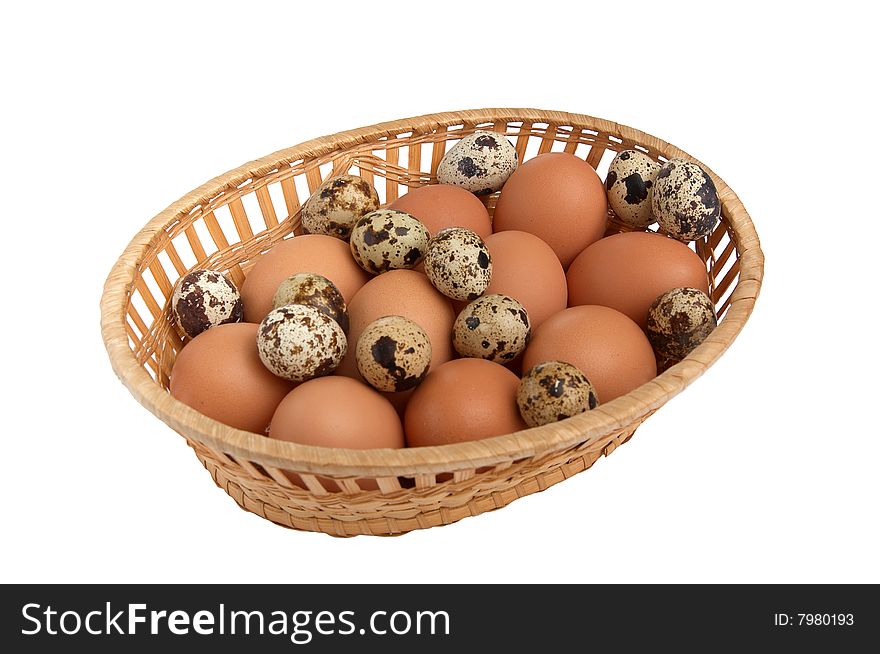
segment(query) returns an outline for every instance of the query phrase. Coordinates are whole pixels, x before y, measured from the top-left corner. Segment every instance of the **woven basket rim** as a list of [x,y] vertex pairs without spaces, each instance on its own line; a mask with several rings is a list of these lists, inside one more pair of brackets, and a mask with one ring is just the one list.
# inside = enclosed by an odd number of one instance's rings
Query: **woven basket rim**
[[[755,228],[745,208],[730,187],[704,164],[673,145],[628,126],[582,114],[527,108],[489,108],[436,113],[379,123],[313,139],[251,161],[214,178],[177,200],[147,223],[129,243],[107,277],[100,304],[102,336],[115,374],[144,407],[185,437],[215,449],[265,465],[340,476],[395,476],[403,474],[426,474],[493,465],[560,450],[603,437],[644,418],[689,385],[722,355],[739,333],[751,313],[762,283],[764,258]],[[498,120],[536,122],[594,129],[650,147],[666,158],[678,157],[699,163],[715,181],[723,211],[735,235],[740,262],[740,278],[730,298],[727,313],[712,334],[684,360],[633,391],[595,409],[560,422],[487,439],[440,446],[398,449],[358,450],[297,445],[233,428],[209,418],[178,401],[152,379],[130,348],[125,327],[125,307],[144,255],[167,226],[217,195],[293,162],[407,132],[418,132],[465,123],[490,123]]]

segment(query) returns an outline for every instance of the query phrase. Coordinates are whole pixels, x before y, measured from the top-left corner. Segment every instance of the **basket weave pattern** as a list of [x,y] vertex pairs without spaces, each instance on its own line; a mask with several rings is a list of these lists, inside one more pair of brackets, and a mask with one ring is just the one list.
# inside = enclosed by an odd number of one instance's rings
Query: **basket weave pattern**
[[[392,201],[411,188],[436,182],[436,170],[448,147],[478,128],[507,133],[522,161],[543,152],[564,151],[580,156],[600,171],[620,149],[639,149],[660,162],[674,156],[697,161],[674,146],[631,128],[583,115],[532,109],[482,109],[429,115],[367,127],[316,139],[254,161],[206,183],[161,212],[134,238],[108,276],[101,305],[103,337],[115,372],[142,404],[185,437],[214,479],[240,506],[284,526],[342,536],[361,534],[390,535],[449,523],[504,506],[519,497],[542,490],[584,470],[622,444],[651,413],[695,379],[725,351],[747,320],[759,291],[763,272],[763,255],[752,222],[733,191],[704,165],[717,186],[723,217],[713,233],[692,246],[705,262],[710,291],[721,321],[711,336],[682,362],[627,395],[562,422],[491,439],[439,447],[392,450],[332,450],[277,441],[224,426],[179,403],[167,391],[171,367],[183,344],[170,319],[169,302],[175,282],[194,267],[206,267],[225,272],[240,286],[249,268],[277,242],[300,234],[300,206],[328,175],[355,173],[375,185],[384,204]],[[282,470],[296,471],[308,489],[293,486]],[[374,479],[380,490],[363,490],[357,480]],[[491,215],[498,196],[484,198]],[[610,214],[611,229],[624,230]]]

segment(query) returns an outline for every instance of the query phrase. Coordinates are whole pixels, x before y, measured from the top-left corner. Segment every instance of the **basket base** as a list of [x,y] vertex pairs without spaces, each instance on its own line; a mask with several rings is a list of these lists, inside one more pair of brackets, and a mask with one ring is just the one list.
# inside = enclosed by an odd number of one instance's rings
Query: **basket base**
[[635,431],[635,426],[600,443],[585,444],[537,459],[524,459],[499,470],[500,466],[463,481],[448,481],[427,487],[401,490],[387,495],[373,490],[353,494],[335,493],[319,497],[301,489],[284,487],[249,464],[245,468],[229,457],[214,452],[197,443],[188,442],[217,485],[233,498],[241,508],[286,528],[324,533],[338,537],[361,535],[394,536],[416,530],[451,524],[465,518],[501,508],[521,497],[542,491],[590,467],[603,455],[608,455],[631,438]]

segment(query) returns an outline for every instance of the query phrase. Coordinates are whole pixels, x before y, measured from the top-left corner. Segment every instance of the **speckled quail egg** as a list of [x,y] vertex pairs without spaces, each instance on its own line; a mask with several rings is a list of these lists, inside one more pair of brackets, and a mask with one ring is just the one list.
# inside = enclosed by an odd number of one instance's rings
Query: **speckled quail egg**
[[500,189],[518,166],[518,156],[515,148],[504,135],[491,131],[479,130],[463,138],[445,154],[440,163],[437,172],[438,181],[442,184],[459,186],[479,196],[489,194]]
[[312,306],[336,321],[346,335],[349,331],[349,317],[345,301],[339,289],[327,278],[314,273],[298,273],[285,279],[279,286],[274,296],[273,303],[273,310],[285,305],[294,304]]
[[416,323],[402,316],[387,316],[378,319],[367,326],[358,339],[355,352],[358,369],[365,381],[378,390],[389,392],[407,391],[418,385],[428,373],[432,352],[430,339],[425,331]]
[[307,233],[328,235],[344,240],[348,240],[352,227],[360,217],[379,208],[380,201],[377,192],[373,186],[361,178],[353,175],[340,175],[326,180],[309,198],[302,207],[301,219],[302,227]]
[[350,247],[354,260],[365,270],[373,274],[380,274],[393,269],[411,269],[420,264],[427,250],[430,235],[424,224],[417,218],[407,213],[392,209],[380,209],[362,216],[354,225],[350,238]]
[[491,282],[492,266],[490,253],[484,242],[476,233],[464,228],[453,227],[442,230],[431,238],[424,261],[425,272],[435,288],[448,297],[458,300],[474,300],[482,294]]
[[641,152],[634,150],[624,150],[616,155],[610,166],[606,181],[606,189],[609,204],[619,219],[627,225],[642,229],[656,221],[651,205],[654,183],[660,168],[660,164]]
[[673,289],[659,296],[649,308],[646,326],[647,336],[659,360],[679,360],[685,357],[711,333],[717,325],[717,318],[712,301],[707,294],[698,289],[685,287]]
[[535,427],[565,419],[592,409],[598,406],[598,399],[594,388],[584,373],[573,365],[560,361],[548,361],[534,366],[523,375],[518,388],[516,401],[521,415],[529,427]]
[[531,334],[529,317],[524,306],[514,298],[498,294],[488,294],[470,302],[459,314],[453,326],[453,344],[457,352],[462,356],[485,359],[501,363],[505,363],[513,359],[526,348]]
[[662,356],[655,353],[656,358],[657,370],[658,375],[664,372],[673,366],[681,362],[681,359],[675,358],[671,358]]
[[282,306],[271,311],[260,324],[257,337],[258,352],[263,364],[276,375],[285,379],[298,382],[330,374],[338,367],[347,349],[346,336],[337,322],[314,307],[304,305],[293,304]]
[[698,165],[681,159],[671,159],[662,166],[655,180],[652,197],[652,210],[659,224],[668,234],[681,241],[691,241],[711,233],[719,219],[721,211],[721,206],[714,183],[707,173]]
[[177,326],[186,336],[193,338],[211,327],[222,324],[241,322],[243,313],[243,308],[239,291],[232,282],[219,272],[197,268],[181,278],[174,289],[171,304],[172,315]]

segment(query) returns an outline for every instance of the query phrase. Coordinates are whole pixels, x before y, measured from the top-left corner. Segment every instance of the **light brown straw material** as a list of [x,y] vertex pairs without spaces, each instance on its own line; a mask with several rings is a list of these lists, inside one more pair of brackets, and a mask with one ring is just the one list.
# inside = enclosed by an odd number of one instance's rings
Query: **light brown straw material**
[[[727,349],[748,319],[762,283],[763,256],[753,224],[734,192],[704,165],[716,184],[722,206],[722,219],[712,235],[693,244],[697,253],[706,263],[710,291],[721,319],[715,332],[684,360],[632,392],[588,412],[557,423],[489,439],[445,446],[394,450],[346,450],[297,445],[234,429],[208,418],[174,399],[167,391],[173,360],[183,344],[169,318],[169,300],[175,282],[191,268],[206,267],[226,272],[239,285],[254,262],[275,244],[299,233],[300,206],[324,178],[341,173],[357,174],[374,184],[386,204],[413,187],[434,183],[441,157],[457,140],[479,128],[507,133],[523,160],[542,152],[565,151],[580,156],[595,168],[621,150],[638,148],[659,161],[675,157],[697,161],[676,147],[635,129],[590,116],[533,109],[482,109],[433,114],[375,125],[318,138],[253,161],[212,180],[178,200],[154,218],[135,236],[107,277],[101,304],[102,334],[114,371],[140,403],[186,438],[218,485],[242,507],[284,526],[342,536],[361,534],[387,535],[446,524],[504,506],[517,498],[542,490],[590,467],[597,459],[628,440],[646,418],[705,371]],[[298,472],[308,490],[293,486],[282,470]],[[364,479],[375,480],[380,490],[361,490]],[[491,214],[498,194],[484,199]],[[623,230],[609,213],[612,229]]]

